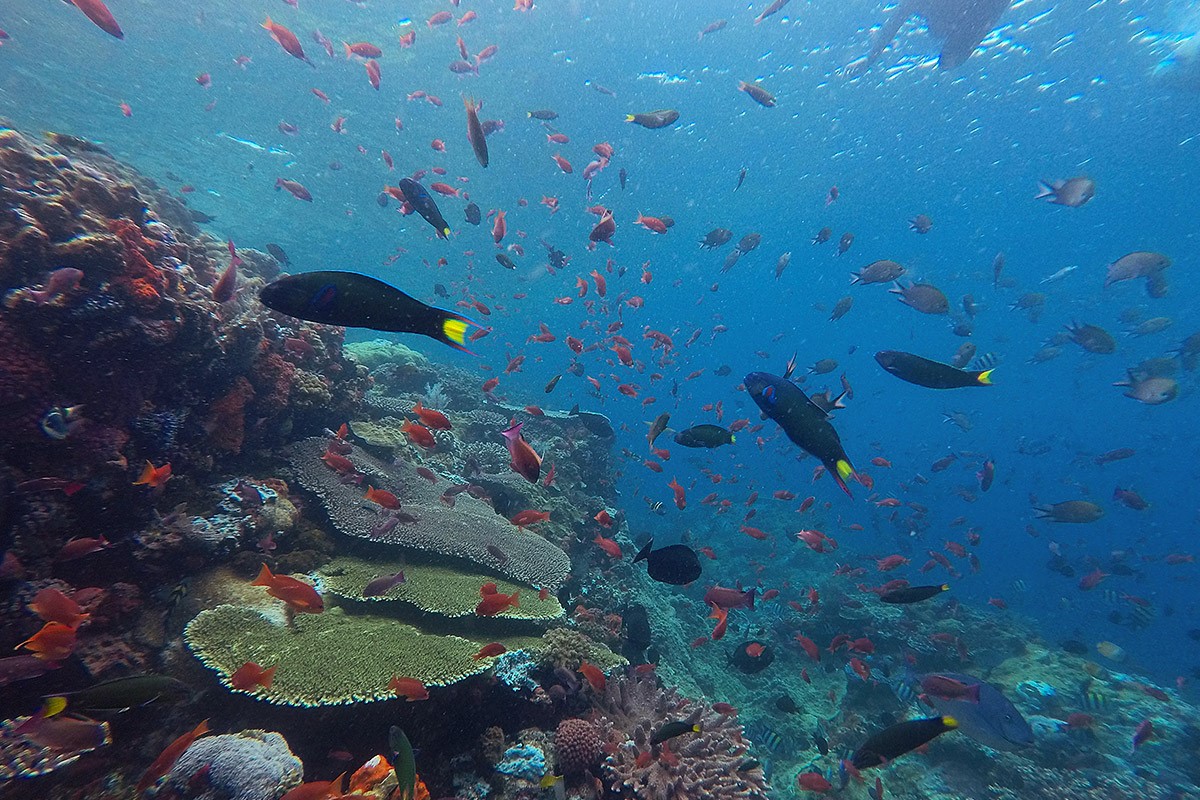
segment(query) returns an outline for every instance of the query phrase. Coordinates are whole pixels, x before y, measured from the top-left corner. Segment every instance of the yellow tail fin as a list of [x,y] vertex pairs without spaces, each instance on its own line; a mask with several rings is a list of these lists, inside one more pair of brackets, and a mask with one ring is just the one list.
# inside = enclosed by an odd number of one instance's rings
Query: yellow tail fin
[[980,385],[992,385],[991,375],[994,369],[990,369],[980,373],[977,380]]
[[448,318],[443,321],[443,332],[445,336],[453,342],[461,346],[465,346],[465,334],[470,325],[462,320],[454,318]]
[[43,717],[48,718],[53,717],[60,713],[67,707],[68,703],[67,699],[62,696],[53,696],[45,699],[43,707]]
[[627,122],[633,122],[635,119],[635,115],[629,114],[627,114],[625,118],[626,123]]
[[853,475],[854,471],[849,462],[844,459],[836,461],[836,468],[839,475],[843,480],[847,479]]

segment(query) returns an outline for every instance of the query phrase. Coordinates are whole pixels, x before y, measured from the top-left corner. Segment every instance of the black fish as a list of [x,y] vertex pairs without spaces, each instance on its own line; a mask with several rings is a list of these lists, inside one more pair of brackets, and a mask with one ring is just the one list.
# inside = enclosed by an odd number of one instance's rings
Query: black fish
[[627,171],[623,166],[618,173],[619,183],[622,190],[624,190],[626,186],[627,178]]
[[516,270],[516,265],[505,253],[499,253],[495,255],[497,262],[507,269],[512,270]]
[[185,683],[164,675],[149,674],[122,677],[98,683],[81,690],[46,697],[47,710],[57,714],[64,707],[72,711],[117,711],[144,706],[160,701],[181,700],[190,696],[192,691]]
[[730,375],[733,369],[728,365],[722,365],[713,371],[716,376],[724,377]]
[[829,751],[828,741],[821,731],[814,731],[813,738],[812,736],[815,745],[822,756],[827,755]]
[[702,727],[697,723],[692,723],[684,721],[672,721],[663,724],[659,729],[652,734],[650,741],[652,745],[657,745],[688,732],[699,733]]
[[907,382],[932,389],[949,389],[991,385],[992,368],[981,371],[968,371],[902,351],[885,350],[875,353],[875,360],[889,373]]
[[740,188],[744,181],[747,174],[747,168],[743,167],[740,171],[734,190],[735,192]]
[[444,239],[448,238],[451,230],[432,197],[424,187],[416,181],[406,177],[399,181],[399,187],[409,205],[433,227],[440,238]]
[[537,110],[527,112],[527,117],[530,118],[546,121],[555,120],[558,116],[557,112],[547,109]]
[[701,573],[701,566],[695,551],[685,545],[677,544],[653,550],[653,537],[638,553],[633,560],[633,564],[643,560],[647,562],[649,576],[654,580],[663,583],[682,586],[697,580]]
[[188,213],[194,223],[205,224],[215,221],[215,217],[193,208],[188,208]]
[[776,709],[785,713],[798,713],[800,709],[790,695],[785,694],[778,697],[775,702]]
[[950,588],[948,584],[919,586],[904,587],[886,592],[880,595],[880,600],[885,603],[896,604],[910,604],[924,601],[936,596]]
[[[1088,646],[1079,640],[1069,639],[1060,643],[1064,651],[1079,656],[1086,656],[1090,652]],[[1200,641],[1200,632],[1194,629],[1188,632],[1189,637],[1196,641]]]
[[380,192],[377,196],[376,201],[378,205],[382,208],[387,208],[389,204],[389,196],[387,192]]
[[678,432],[673,437],[675,442],[680,445],[691,448],[714,448],[727,444],[732,444],[736,441],[734,434],[720,426],[712,424],[700,424]]
[[747,390],[763,413],[778,423],[791,441],[820,460],[845,493],[852,496],[844,480],[855,475],[837,433],[829,422],[827,414],[807,397],[802,390],[786,379],[766,373],[755,372],[747,375],[743,381]]
[[272,243],[268,243],[266,246],[268,252],[280,265],[288,266],[291,264],[290,259],[284,250],[278,244]]
[[647,113],[631,114],[627,114],[625,118],[627,122],[631,122],[646,128],[653,129],[657,129],[669,126],[678,120],[680,115],[678,111],[671,109],[665,109]]
[[444,298],[449,298],[449,293],[446,287],[442,284],[436,283],[433,288],[434,293],[438,296]]
[[469,328],[480,326],[461,315],[430,306],[377,279],[357,273],[337,271],[316,271],[283,277],[265,286],[259,293],[260,302],[273,310],[308,321],[338,326],[366,328],[379,331],[415,333],[425,335],[465,352],[465,335]]
[[[767,668],[774,661],[774,651],[767,643],[757,640],[748,640],[738,645],[734,652],[726,659],[744,673],[749,674],[755,674]],[[759,655],[752,655],[756,650]]]
[[853,766],[860,770],[885,764],[931,741],[942,733],[958,728],[958,722],[952,716],[937,717],[916,719],[898,723],[874,734],[854,753],[850,760]]
[[479,225],[481,221],[481,211],[477,204],[471,202],[464,208],[465,221],[473,225]]
[[634,603],[627,608],[622,616],[625,632],[625,643],[627,652],[632,650],[639,654],[650,646],[652,642],[652,634],[646,609],[640,604]]

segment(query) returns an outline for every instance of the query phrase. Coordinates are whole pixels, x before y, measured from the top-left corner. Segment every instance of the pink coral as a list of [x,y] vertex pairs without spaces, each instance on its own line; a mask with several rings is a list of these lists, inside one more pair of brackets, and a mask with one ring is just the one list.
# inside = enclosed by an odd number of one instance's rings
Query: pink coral
[[584,720],[572,718],[563,720],[557,727],[554,740],[556,765],[563,774],[570,775],[581,773],[598,764],[603,752],[603,741],[600,733],[594,725]]

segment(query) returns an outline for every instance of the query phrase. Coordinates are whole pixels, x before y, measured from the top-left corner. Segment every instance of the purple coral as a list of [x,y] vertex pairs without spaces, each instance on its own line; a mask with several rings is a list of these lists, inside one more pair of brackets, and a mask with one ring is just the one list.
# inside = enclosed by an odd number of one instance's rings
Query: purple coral
[[[660,688],[654,675],[633,675],[610,680],[601,704],[613,729],[613,739],[619,741],[614,752],[604,761],[603,772],[611,793],[627,800],[689,800],[702,797],[708,800],[766,800],[768,785],[760,768],[740,769],[748,760],[747,752],[749,744],[742,736],[742,727],[733,716],[722,716],[670,689]],[[701,732],[678,737],[666,745],[655,747],[650,744],[651,734],[667,721],[683,720],[701,725]]]
[[585,720],[573,718],[563,720],[557,727],[554,740],[556,765],[564,775],[574,775],[584,772],[598,764],[603,753],[603,739],[597,727]]

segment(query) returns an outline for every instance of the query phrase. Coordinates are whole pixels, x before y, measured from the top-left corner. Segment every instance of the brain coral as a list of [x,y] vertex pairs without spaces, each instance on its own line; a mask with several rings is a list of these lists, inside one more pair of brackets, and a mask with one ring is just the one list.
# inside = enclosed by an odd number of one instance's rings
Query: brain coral
[[327,443],[324,438],[315,437],[295,443],[288,454],[300,485],[318,497],[337,530],[347,535],[465,559],[524,583],[556,590],[565,580],[570,569],[570,558],[560,548],[530,531],[522,531],[497,514],[488,505],[465,492],[458,495],[453,509],[440,500],[441,491],[417,475],[414,466],[402,461],[390,466],[357,449],[350,458],[364,477],[363,484],[394,492],[407,513],[417,517],[415,522],[399,524],[383,532],[379,509],[363,501],[364,487],[340,482],[339,476],[321,461]]
[[[415,678],[431,686],[445,686],[487,670],[489,659],[472,660],[483,644],[456,636],[429,633],[387,617],[364,614],[346,614],[335,608],[318,615],[300,615],[292,628],[275,624],[254,609],[224,604],[200,613],[185,629],[185,643],[202,663],[217,672],[222,684],[229,686],[229,676],[248,661],[278,666],[271,689],[258,688],[254,694],[275,704],[305,707],[369,702],[394,697],[387,687],[392,675]],[[542,644],[537,638],[515,637],[500,640],[509,650]]]
[[[537,591],[470,568],[458,569],[447,566],[361,559],[344,555],[335,559],[320,570],[319,576],[324,590],[343,598],[358,601],[402,601],[413,605],[423,611],[448,617],[472,616],[480,598],[480,587],[487,582],[495,583],[498,592],[506,594],[521,591],[520,606],[503,610],[496,617],[546,621],[563,616],[564,610],[554,594],[540,601]],[[394,587],[385,594],[377,597],[363,597],[362,590],[372,579],[393,573],[404,570],[405,582]]]

